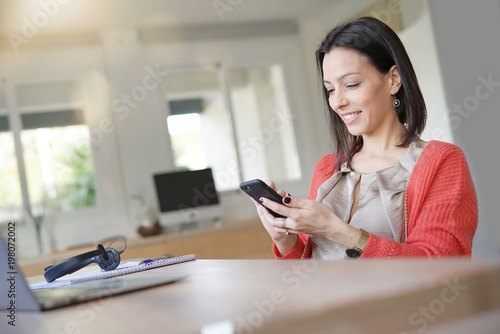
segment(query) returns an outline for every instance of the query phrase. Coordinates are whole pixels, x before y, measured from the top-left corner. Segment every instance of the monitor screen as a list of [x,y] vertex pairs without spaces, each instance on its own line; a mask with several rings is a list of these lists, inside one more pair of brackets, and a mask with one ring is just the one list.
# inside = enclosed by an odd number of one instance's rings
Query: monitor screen
[[155,185],[157,193],[160,211],[165,212],[183,210],[194,208],[219,204],[219,200],[214,181],[211,168],[191,171],[179,171],[166,173],[156,174],[154,176]]

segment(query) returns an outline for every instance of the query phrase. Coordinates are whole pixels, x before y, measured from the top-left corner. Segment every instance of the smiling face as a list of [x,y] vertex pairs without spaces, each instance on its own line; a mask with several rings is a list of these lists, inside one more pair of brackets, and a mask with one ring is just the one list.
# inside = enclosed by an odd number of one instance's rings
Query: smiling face
[[394,65],[386,74],[380,73],[367,57],[348,49],[338,47],[325,54],[323,61],[323,82],[329,96],[328,100],[330,106],[343,120],[351,134],[357,136],[365,136],[376,135],[400,126],[395,108],[392,104],[394,94],[398,92],[401,85],[401,80],[397,69]]

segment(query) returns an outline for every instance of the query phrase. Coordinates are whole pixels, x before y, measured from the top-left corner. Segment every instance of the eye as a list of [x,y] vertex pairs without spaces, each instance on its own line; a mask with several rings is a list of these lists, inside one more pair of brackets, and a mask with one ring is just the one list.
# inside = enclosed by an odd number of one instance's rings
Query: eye
[[327,89],[327,91],[328,95],[332,95],[333,94],[335,90],[333,89]]
[[346,86],[347,88],[352,89],[357,87],[358,85],[359,87],[359,83],[355,83],[357,84],[351,84]]

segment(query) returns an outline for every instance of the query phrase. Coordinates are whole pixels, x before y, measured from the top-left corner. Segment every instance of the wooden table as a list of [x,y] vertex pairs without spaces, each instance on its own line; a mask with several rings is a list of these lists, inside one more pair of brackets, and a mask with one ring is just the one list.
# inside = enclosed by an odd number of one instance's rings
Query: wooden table
[[[299,260],[280,261],[272,260],[200,260],[146,271],[121,277],[129,279],[139,276],[150,276],[170,274],[188,274],[188,278],[176,283],[45,312],[18,314],[17,323],[14,333],[195,333],[376,333],[447,333],[446,328],[455,328],[454,333],[460,333],[459,329],[478,327],[476,333],[487,333],[486,328],[494,329],[492,333],[500,333],[500,287],[500,261],[474,261],[459,259],[441,260],[359,260],[336,262],[329,261]],[[0,328],[5,328],[5,312],[0,311]]]

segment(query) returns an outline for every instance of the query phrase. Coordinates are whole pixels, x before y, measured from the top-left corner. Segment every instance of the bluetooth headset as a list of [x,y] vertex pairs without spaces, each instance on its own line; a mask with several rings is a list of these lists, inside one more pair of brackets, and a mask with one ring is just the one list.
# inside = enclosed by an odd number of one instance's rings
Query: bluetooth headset
[[[55,265],[46,267],[45,270],[44,276],[47,282],[51,282],[65,275],[67,275],[77,271],[92,263],[97,263],[102,270],[107,271],[114,270],[120,263],[120,255],[126,250],[126,241],[122,238],[115,238],[106,249],[100,244],[97,245],[96,250],[84,253],[65,260]],[[116,240],[122,240],[125,245],[123,250],[119,251],[110,247]]]

